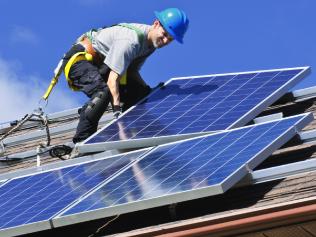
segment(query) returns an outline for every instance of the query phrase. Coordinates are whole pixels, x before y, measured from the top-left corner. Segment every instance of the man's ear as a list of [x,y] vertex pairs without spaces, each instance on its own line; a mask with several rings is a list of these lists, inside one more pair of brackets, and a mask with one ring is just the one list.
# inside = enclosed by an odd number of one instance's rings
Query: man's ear
[[160,25],[160,23],[158,19],[156,19],[153,24],[154,26],[154,28],[158,28]]

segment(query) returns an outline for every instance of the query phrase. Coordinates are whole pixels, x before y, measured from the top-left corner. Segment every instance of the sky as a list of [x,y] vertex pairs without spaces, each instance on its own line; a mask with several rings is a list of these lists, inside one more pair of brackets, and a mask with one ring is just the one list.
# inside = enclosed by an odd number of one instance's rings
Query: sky
[[[107,26],[123,22],[129,22],[151,24],[155,20],[154,11],[160,11],[170,7],[178,7],[186,12],[190,20],[190,26],[185,36],[183,45],[173,42],[164,48],[157,50],[146,62],[141,71],[144,80],[152,87],[173,77],[213,74],[305,66],[311,66],[312,70],[316,67],[316,32],[315,28],[316,16],[316,0],[183,0],[120,0],[60,0],[48,1],[30,0],[26,1],[16,0],[0,0],[0,6],[1,12],[0,19],[0,123],[23,118],[25,114],[30,113],[38,107],[38,103],[50,82],[54,69],[62,55],[67,51],[78,36],[92,28]],[[50,97],[44,112],[50,113],[81,106],[88,100],[83,93],[71,91],[67,86],[64,77],[62,76]],[[313,72],[293,89],[301,89],[316,85]]]

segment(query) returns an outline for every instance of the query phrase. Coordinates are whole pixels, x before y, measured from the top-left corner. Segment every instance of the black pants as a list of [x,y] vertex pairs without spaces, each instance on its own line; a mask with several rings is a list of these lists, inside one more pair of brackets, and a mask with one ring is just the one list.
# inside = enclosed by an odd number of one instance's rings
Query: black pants
[[[72,66],[69,72],[69,76],[73,81],[74,86],[78,87],[81,91],[85,93],[90,99],[79,111],[80,116],[78,125],[76,131],[76,133],[73,138],[73,142],[76,143],[84,140],[97,131],[98,123],[107,106],[105,106],[98,111],[96,116],[92,119],[87,117],[85,112],[87,107],[96,96],[100,92],[105,92],[107,96],[107,105],[111,100],[111,96],[108,88],[106,82],[99,72],[98,66],[88,61],[84,60],[76,63]],[[86,51],[83,46],[77,44],[72,47],[66,54],[64,57],[65,60],[69,60],[74,53]]]

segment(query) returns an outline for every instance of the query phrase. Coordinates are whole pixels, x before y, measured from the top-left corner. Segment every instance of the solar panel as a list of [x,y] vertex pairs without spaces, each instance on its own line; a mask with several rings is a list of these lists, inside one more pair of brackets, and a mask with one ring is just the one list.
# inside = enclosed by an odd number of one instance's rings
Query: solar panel
[[51,228],[49,221],[52,217],[61,211],[74,201],[82,197],[114,175],[118,173],[140,156],[145,153],[148,149],[117,156],[110,159],[109,158],[58,169],[46,172],[13,179],[0,187],[0,233],[8,233],[11,235],[22,234]]
[[314,119],[311,113],[237,129],[178,142],[160,146],[150,152],[119,175],[74,205],[52,221],[55,227],[129,212],[203,197],[222,193],[229,189],[248,173],[248,169],[253,169],[274,151],[286,142],[308,123]]
[[278,99],[300,80],[309,71],[309,67],[283,69],[238,73],[211,75],[205,76],[171,79],[164,88],[158,90],[124,114],[121,118],[108,125],[86,140],[83,144],[79,144],[78,148],[80,152],[86,152],[110,149],[150,146],[177,140],[181,138],[191,137],[199,133],[233,128],[244,125],[247,123],[268,106]]

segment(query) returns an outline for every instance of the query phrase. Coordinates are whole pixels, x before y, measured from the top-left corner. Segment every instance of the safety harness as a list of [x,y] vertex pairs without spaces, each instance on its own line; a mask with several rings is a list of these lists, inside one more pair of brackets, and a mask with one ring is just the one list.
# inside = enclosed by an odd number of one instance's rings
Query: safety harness
[[[48,88],[42,98],[46,101],[48,98],[52,90],[57,83],[62,71],[64,71],[65,76],[69,86],[72,90],[77,91],[80,89],[73,84],[73,80],[69,77],[69,73],[72,66],[76,63],[83,60],[91,61],[95,60],[98,56],[97,52],[93,49],[92,45],[93,33],[100,29],[92,29],[86,33],[81,37],[79,42],[85,47],[85,52],[79,52],[75,54],[71,57],[63,68],[64,60],[62,59],[54,71],[54,75]],[[124,23],[116,25],[130,29],[136,32],[139,42],[143,41],[145,36],[143,32],[138,28],[132,25]],[[127,85],[127,75],[126,73],[121,77],[120,84],[123,85]]]
[[65,76],[69,86],[72,90],[77,91],[80,89],[74,85],[73,82],[74,81],[69,78],[70,67],[71,69],[72,65],[80,61],[85,60],[89,61],[93,61],[93,57],[90,53],[86,52],[79,52],[75,54],[69,59],[69,60],[65,66],[64,71]]

